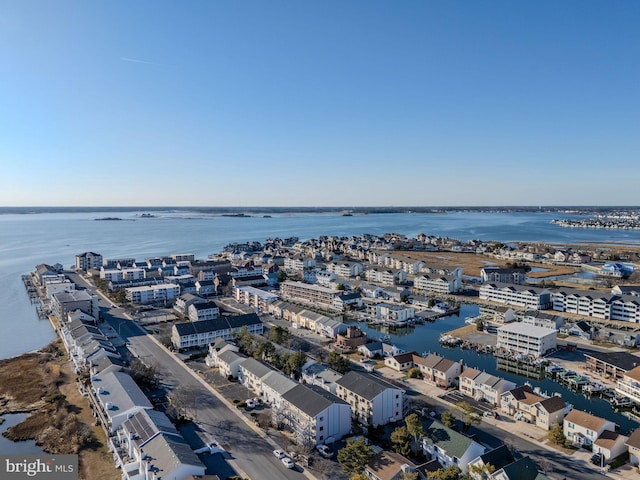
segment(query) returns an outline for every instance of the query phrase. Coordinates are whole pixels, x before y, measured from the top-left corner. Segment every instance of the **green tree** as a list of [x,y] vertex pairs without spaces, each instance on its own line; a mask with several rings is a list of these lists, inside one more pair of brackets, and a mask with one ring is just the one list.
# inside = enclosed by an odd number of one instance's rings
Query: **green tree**
[[239,331],[234,333],[233,337],[239,348],[242,353],[248,356],[253,356],[255,349],[255,340],[253,334],[249,332],[246,325],[243,325]]
[[455,406],[464,414],[464,431],[468,430],[473,424],[480,424],[483,418],[477,413],[475,409],[472,405],[465,401],[461,401]]
[[407,373],[407,377],[410,378],[422,378],[422,372],[417,368],[411,368]]
[[566,440],[563,430],[563,425],[558,423],[551,428],[548,433],[548,438],[553,444],[560,445],[564,444]]
[[266,341],[260,344],[256,349],[254,353],[254,358],[263,360],[267,361],[271,360],[273,355],[276,351],[276,349],[272,342]]
[[416,450],[418,449],[418,444],[419,438],[425,434],[424,429],[422,421],[416,413],[412,413],[405,418],[405,425],[406,423],[408,433],[413,437]]
[[400,426],[395,429],[391,434],[390,439],[391,445],[391,449],[395,452],[404,456],[408,455],[410,453],[411,449],[410,443],[411,437],[410,433],[408,431],[406,426]]
[[271,328],[269,332],[269,336],[268,337],[270,341],[279,344],[283,344],[291,338],[291,333],[285,328],[280,326],[276,326]]
[[348,439],[345,447],[338,451],[337,459],[344,473],[349,474],[356,474],[361,473],[366,465],[374,455],[373,451],[365,442],[364,437],[356,440],[352,439]]
[[440,480],[457,480],[462,472],[457,466],[453,465],[445,468],[442,468],[434,472],[430,472],[427,474],[429,479]]
[[158,373],[155,366],[146,364],[139,359],[134,359],[129,365],[130,375],[139,386],[150,389],[156,387],[158,382]]
[[113,293],[113,298],[116,303],[124,303],[128,301],[126,297],[126,290],[124,289],[120,289]]
[[302,368],[307,360],[307,355],[303,352],[299,351],[292,354],[288,357],[287,363],[285,369],[285,373],[294,375],[297,380],[300,377]]
[[477,331],[483,331],[484,329],[484,324],[482,319],[478,318],[476,322],[476,327]]
[[351,364],[350,360],[339,353],[338,351],[332,350],[329,354],[327,362],[330,367],[338,372],[338,373],[343,374],[347,373],[350,370]]
[[340,291],[344,291],[346,287],[345,286],[343,283],[337,283],[335,288]]
[[453,427],[455,423],[455,418],[453,412],[450,410],[446,410],[448,411],[443,412],[441,416],[441,423],[445,426],[449,428]]

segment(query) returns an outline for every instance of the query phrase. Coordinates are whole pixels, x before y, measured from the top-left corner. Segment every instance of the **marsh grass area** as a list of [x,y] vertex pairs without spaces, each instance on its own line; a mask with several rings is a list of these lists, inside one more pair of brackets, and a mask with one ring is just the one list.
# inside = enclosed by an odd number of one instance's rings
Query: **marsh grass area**
[[[513,260],[507,260],[470,253],[460,253],[443,251],[436,252],[397,251],[410,259],[423,261],[430,265],[438,266],[453,269],[459,267],[463,268],[464,274],[471,276],[480,276],[481,269],[490,265],[501,267],[506,267],[514,262]],[[549,264],[527,263],[529,267],[539,267],[544,269],[544,271],[534,272],[529,272],[527,275],[532,278],[542,278],[576,273],[580,271],[580,267],[562,266]]]
[[81,395],[77,387],[76,378],[58,340],[39,351],[0,361],[0,415],[7,413],[30,413],[24,421],[8,429],[3,435],[13,441],[32,440],[46,452],[54,454],[79,454],[80,473],[78,478],[90,480],[115,480],[121,478],[119,471],[115,468],[112,457],[106,447],[106,438],[102,429],[96,425],[86,398]]

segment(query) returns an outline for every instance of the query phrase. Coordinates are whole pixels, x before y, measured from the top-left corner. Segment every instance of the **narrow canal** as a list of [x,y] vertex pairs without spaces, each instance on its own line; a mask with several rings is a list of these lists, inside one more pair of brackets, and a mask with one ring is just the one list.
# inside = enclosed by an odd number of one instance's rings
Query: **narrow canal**
[[[526,372],[524,368],[520,369],[516,364],[510,364],[500,361],[490,354],[481,354],[472,349],[450,348],[442,347],[439,342],[440,334],[463,326],[466,317],[479,315],[479,306],[471,304],[462,304],[459,313],[439,319],[432,323],[399,329],[382,331],[371,328],[365,323],[359,322],[351,323],[358,325],[370,338],[377,339],[388,335],[387,342],[393,344],[406,351],[415,351],[419,354],[428,353],[435,353],[455,361],[463,361],[466,366],[478,369],[514,382],[519,385],[529,382],[533,388],[539,387],[540,391],[549,395],[560,393],[565,402],[570,403],[576,408],[613,421],[619,425],[622,433],[627,435],[637,428],[640,424],[634,420],[613,409],[610,402],[597,395],[590,397],[570,389],[545,376],[543,371],[536,375],[533,371]],[[525,373],[533,376],[524,376]]]

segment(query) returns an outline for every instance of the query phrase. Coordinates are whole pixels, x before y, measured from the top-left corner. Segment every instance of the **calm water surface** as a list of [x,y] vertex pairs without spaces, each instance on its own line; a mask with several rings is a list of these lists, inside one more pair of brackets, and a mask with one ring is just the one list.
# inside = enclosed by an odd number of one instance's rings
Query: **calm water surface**
[[34,443],[36,442],[30,440],[18,442],[14,442],[1,435],[7,430],[7,429],[23,421],[28,415],[26,414],[8,414],[1,416],[5,421],[0,426],[0,453],[5,455],[12,454],[40,454],[44,451]]
[[[19,277],[29,272],[39,263],[60,263],[67,267],[73,265],[75,255],[90,250],[102,254],[105,258],[125,256],[139,258],[176,253],[194,253],[199,259],[218,252],[229,242],[263,241],[267,238],[296,236],[303,240],[324,235],[345,236],[369,233],[378,235],[391,232],[414,236],[420,233],[455,238],[465,241],[472,239],[503,241],[540,241],[553,244],[587,242],[609,242],[640,243],[640,232],[632,231],[565,229],[549,223],[553,218],[572,218],[558,213],[510,213],[458,212],[447,214],[378,214],[343,216],[339,214],[273,214],[270,219],[258,215],[246,218],[176,212],[153,212],[154,218],[140,218],[141,212],[9,214],[0,214],[0,359],[42,347],[55,337],[48,321],[38,320]],[[405,350],[436,351],[440,348],[437,342],[439,333],[461,325],[465,316],[474,315],[475,306],[463,306],[461,314],[418,327],[410,334],[393,337],[393,341]],[[464,359],[467,365],[491,371],[495,370],[495,358],[457,349],[443,353],[454,360]],[[582,407],[577,399],[564,398],[572,404],[597,413],[601,401],[593,401]],[[543,390],[552,391],[555,385],[546,380],[539,384]],[[122,221],[94,221],[105,216],[122,218]],[[524,378],[514,376],[516,383],[522,383]],[[626,417],[615,420],[623,426]]]

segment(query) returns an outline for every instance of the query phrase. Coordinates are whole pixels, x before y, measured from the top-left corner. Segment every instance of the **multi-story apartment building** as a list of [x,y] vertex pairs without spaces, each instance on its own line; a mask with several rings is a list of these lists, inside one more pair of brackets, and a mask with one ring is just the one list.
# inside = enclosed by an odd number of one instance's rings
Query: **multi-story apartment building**
[[99,317],[98,296],[88,294],[86,290],[72,290],[54,293],[51,298],[51,308],[53,313],[61,323],[66,322],[68,313],[75,310],[79,310],[92,316],[97,319]]
[[197,302],[190,305],[187,310],[189,320],[193,322],[200,321],[210,320],[214,320],[218,318],[220,313],[220,309],[216,303],[212,301],[205,302]]
[[198,347],[205,347],[212,343],[218,338],[229,340],[245,326],[248,332],[258,335],[262,334],[264,330],[263,323],[255,313],[229,317],[225,315],[214,320],[206,320],[194,322],[175,323],[172,327],[171,341],[176,349],[180,349]]
[[171,284],[161,284],[155,285],[126,288],[125,291],[127,300],[135,304],[160,303],[174,300],[179,296],[181,287],[179,285]]
[[304,445],[313,446],[336,441],[341,439],[351,431],[351,406],[346,402],[330,392],[318,386],[299,384],[282,395],[282,406],[273,410],[274,420],[278,423],[283,424],[294,433],[297,443]]
[[640,323],[640,298],[632,295],[616,295],[601,293],[594,291],[560,290],[552,294],[553,306],[553,310],[563,312],[575,313],[580,315],[608,320],[616,320],[625,321],[636,323]]
[[496,282],[496,283],[515,284],[519,285],[526,282],[526,271],[522,268],[510,268],[486,267],[481,270],[481,276],[483,283]]
[[300,282],[286,281],[281,286],[281,295],[283,299],[316,306],[321,308],[332,309],[335,297],[343,293],[338,290],[307,284]]
[[483,300],[511,305],[525,309],[542,310],[549,308],[552,304],[550,290],[526,286],[491,283],[481,285],[479,292],[479,298]]
[[98,269],[102,266],[103,260],[103,255],[92,252],[85,252],[75,256],[75,266],[76,270],[80,270],[85,271],[92,269]]
[[630,399],[636,404],[640,404],[640,365],[624,373],[623,378],[618,380],[616,384],[615,390],[617,393]]
[[369,374],[350,371],[337,381],[336,395],[351,405],[352,409],[352,415],[363,424],[375,426],[382,425],[401,420],[404,416],[405,402],[405,391],[388,382]]
[[443,294],[448,294],[460,292],[462,288],[461,278],[449,275],[441,276],[431,276],[426,274],[415,276],[414,283],[414,289],[421,290]]
[[540,357],[555,349],[557,345],[556,340],[557,331],[550,329],[528,325],[519,322],[516,322],[497,328],[497,348],[503,348],[514,353],[525,355],[531,355],[535,357]]
[[279,296],[273,293],[264,290],[249,286],[241,286],[239,287],[234,287],[233,291],[235,299],[240,303],[253,307],[258,313],[265,313],[269,311],[269,305],[279,299]]
[[558,330],[564,325],[565,321],[563,317],[542,312],[538,310],[527,310],[521,315],[522,323],[535,326]]
[[415,315],[415,310],[413,306],[406,304],[376,303],[372,304],[367,304],[366,314],[372,317],[378,319],[395,322],[404,322],[414,317]]

